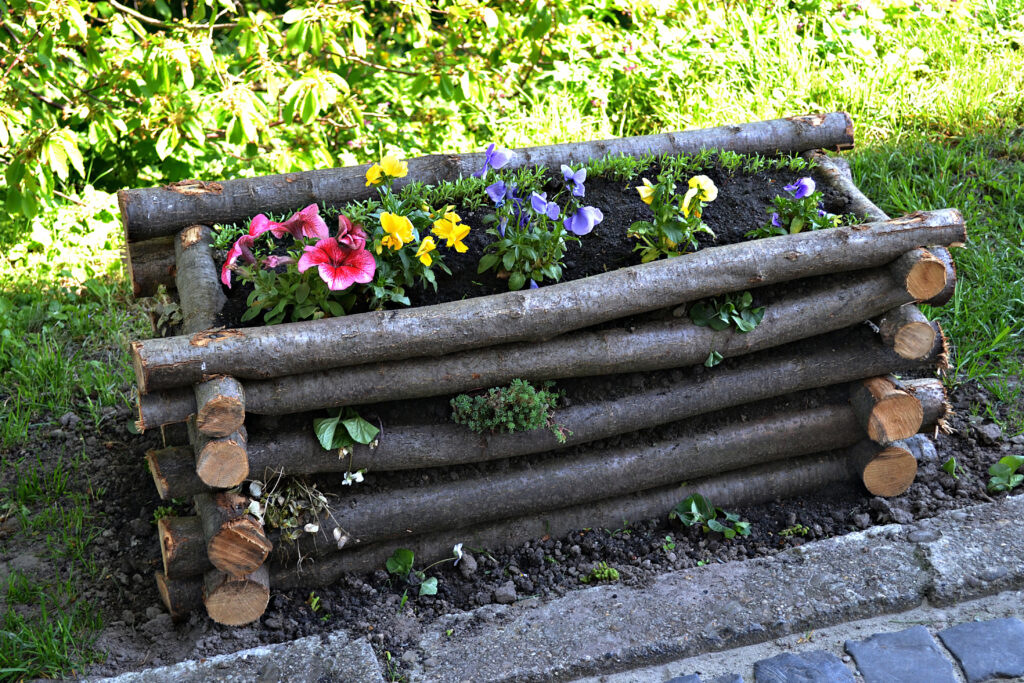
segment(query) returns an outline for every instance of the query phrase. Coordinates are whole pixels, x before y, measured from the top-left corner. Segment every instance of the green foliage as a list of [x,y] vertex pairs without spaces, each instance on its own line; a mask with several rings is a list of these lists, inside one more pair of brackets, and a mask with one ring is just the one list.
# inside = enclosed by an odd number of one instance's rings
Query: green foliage
[[1002,492],[1012,490],[1024,481],[1024,473],[1017,473],[1024,464],[1024,456],[1016,455],[1010,455],[1002,458],[987,471],[991,476],[987,486],[989,492]]
[[[749,332],[756,328],[763,318],[765,307],[752,308],[753,298],[749,291],[743,291],[724,295],[697,302],[690,307],[689,315],[694,324],[701,326],[710,326],[713,330],[720,331],[732,326],[740,333]],[[718,361],[722,360],[719,354]]]
[[670,519],[677,519],[686,526],[693,526],[700,525],[705,533],[712,531],[722,533],[726,539],[733,539],[736,535],[747,536],[750,532],[750,523],[740,520],[737,515],[715,507],[700,494],[692,494],[678,504],[669,514]]
[[[253,289],[247,297],[247,309],[240,319],[244,323],[262,314],[264,323],[268,325],[278,324],[286,321],[316,320],[327,316],[341,317],[353,305],[356,295],[351,289],[338,293],[331,291],[319,276],[316,269],[312,268],[301,274],[291,267],[280,272],[253,266],[235,271],[242,274],[242,280],[251,282]],[[297,250],[290,255],[297,260],[301,253]]]
[[644,177],[642,186],[637,187],[641,199],[650,206],[654,219],[634,222],[630,227],[628,236],[639,240],[633,251],[640,251],[642,263],[653,261],[661,256],[674,257],[698,248],[697,235],[703,233],[715,237],[714,233],[702,220],[703,207],[717,197],[717,189],[710,179],[701,175],[689,178],[687,192],[681,196],[676,194],[676,175],[672,169],[664,169],[657,175],[657,184],[653,185]]
[[722,354],[716,350],[712,350],[703,364],[706,367],[710,368],[715,366],[721,363],[724,358]]
[[595,566],[591,570],[587,575],[579,577],[580,582],[584,583],[611,582],[615,582],[619,580],[620,576],[619,572],[614,568],[608,566],[607,563],[602,561]]
[[[458,552],[454,558],[447,558],[434,563],[422,570],[414,570],[414,551],[398,547],[386,561],[385,565],[388,572],[413,585],[418,585],[418,595],[436,595],[438,590],[438,577],[427,577],[426,571],[437,565],[455,560],[459,557]],[[402,604],[404,607],[408,591],[403,596]],[[455,547],[461,550],[461,543]]]
[[947,473],[954,479],[958,479],[958,464],[955,457],[951,457],[942,464],[942,469]]
[[327,450],[341,450],[346,452],[356,443],[367,445],[373,444],[377,439],[380,429],[361,417],[355,409],[347,407],[328,411],[336,413],[327,418],[320,418],[314,419],[314,431],[320,444]]
[[588,178],[604,178],[620,182],[629,182],[633,180],[643,171],[650,167],[654,162],[654,155],[643,155],[636,157],[623,154],[614,155],[609,153],[603,157],[596,159],[590,159],[586,164],[588,172]]
[[810,533],[810,529],[806,526],[802,524],[794,524],[796,525],[780,530],[779,535],[783,537],[788,537],[797,535],[806,537]]
[[552,412],[556,407],[560,392],[552,391],[553,382],[546,382],[540,390],[528,382],[517,378],[506,387],[497,387],[489,389],[486,395],[472,396],[461,394],[450,401],[453,421],[466,426],[476,433],[528,431],[545,427],[550,428],[560,442],[565,442],[566,431],[552,421]]
[[674,539],[671,535],[666,535],[663,542],[661,547],[666,553],[674,550],[676,546]]
[[[835,227],[844,222],[855,222],[855,216],[839,216],[825,212],[821,208],[822,192],[814,191],[802,197],[792,191],[790,186],[786,186],[786,190],[796,195],[792,197],[777,195],[773,200],[774,210],[768,208],[769,220],[765,225],[745,233],[747,237],[759,238],[798,233],[804,230],[817,230]],[[808,182],[812,188],[814,182],[807,177],[799,180],[797,184]]]

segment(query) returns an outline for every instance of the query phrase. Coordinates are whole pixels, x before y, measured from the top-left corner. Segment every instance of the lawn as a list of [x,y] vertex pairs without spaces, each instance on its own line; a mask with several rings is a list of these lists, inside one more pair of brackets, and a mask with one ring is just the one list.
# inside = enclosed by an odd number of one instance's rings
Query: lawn
[[[1024,2],[1015,0],[918,3],[876,0],[859,4],[803,0],[787,2],[657,2],[635,9],[625,3],[600,3],[586,16],[604,28],[589,39],[584,28],[564,27],[552,54],[540,50],[532,68],[523,67],[521,54],[494,57],[488,66],[494,79],[457,95],[452,84],[380,79],[371,92],[392,102],[344,129],[349,143],[291,159],[285,170],[370,161],[382,147],[410,154],[478,150],[494,139],[510,147],[650,133],[832,110],[848,110],[856,123],[857,148],[848,154],[857,184],[889,215],[956,206],[966,217],[971,243],[955,253],[960,279],[953,303],[937,314],[955,348],[950,383],[979,382],[1001,403],[1020,406],[1024,299],[1024,68]],[[172,153],[128,171],[93,172],[108,163],[84,116],[76,131],[86,158],[51,162],[32,191],[47,195],[30,219],[8,191],[8,216],[0,225],[0,535],[36,539],[59,570],[45,577],[6,568],[0,559],[0,680],[71,675],[96,656],[89,645],[102,626],[102,609],[83,595],[79,579],[108,580],[90,556],[89,543],[103,528],[103,482],[91,482],[82,444],[71,440],[56,453],[37,448],[70,411],[98,434],[130,401],[132,379],[125,349],[128,341],[148,334],[147,314],[157,302],[132,300],[120,256],[123,245],[112,178],[139,187],[190,177],[212,179],[277,170],[179,147],[181,162],[174,166]],[[248,155],[245,125],[210,120],[208,138],[240,158]],[[225,32],[213,41],[228,92],[235,37]],[[304,112],[295,128],[323,142],[332,123]],[[413,50],[377,74],[407,71],[429,58]],[[132,104],[152,120],[168,118],[158,97]],[[14,157],[16,125],[7,122],[0,152]],[[1009,435],[1024,432],[1024,415],[1017,411],[1001,426]],[[107,17],[106,3],[81,3],[87,17]],[[154,22],[186,21],[163,13],[158,1]],[[510,66],[519,77],[496,89]],[[978,414],[994,414],[993,405],[977,405]],[[515,45],[540,44],[543,33]],[[284,143],[303,144],[298,132]],[[97,20],[92,31],[114,26]],[[42,610],[22,609],[41,600]],[[414,142],[403,130],[420,131]],[[78,177],[67,168],[82,165]]]

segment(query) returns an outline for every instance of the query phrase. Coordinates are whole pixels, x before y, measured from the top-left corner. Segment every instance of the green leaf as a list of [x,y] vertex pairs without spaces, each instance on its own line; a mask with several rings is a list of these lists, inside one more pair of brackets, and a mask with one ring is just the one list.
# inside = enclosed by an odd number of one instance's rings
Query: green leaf
[[481,258],[478,266],[477,273],[479,274],[494,267],[499,262],[499,256],[496,254],[490,253],[492,254],[486,254]]
[[334,450],[334,439],[336,430],[341,420],[340,415],[334,417],[314,419],[314,431],[322,447],[326,450]]
[[951,457],[942,464],[942,469],[955,479],[958,479],[957,468],[957,462],[955,457]]
[[319,108],[316,94],[314,89],[309,89],[303,99],[300,119],[303,124],[309,124],[314,119],[318,112]]
[[514,252],[508,251],[503,255],[502,260],[502,264],[505,270],[511,271],[514,265],[516,260]]
[[421,582],[419,589],[419,596],[430,595],[436,595],[438,590],[438,579],[435,577],[430,577]]
[[348,411],[353,415],[341,421],[351,438],[356,442],[362,444],[369,444],[376,438],[380,431],[378,428],[352,411]]
[[161,160],[167,158],[177,146],[179,140],[179,136],[177,128],[172,126],[164,129],[157,138],[156,145],[156,151]]
[[310,291],[309,284],[302,282],[295,290],[294,295],[295,301],[298,305],[302,303],[308,298]]
[[525,285],[526,277],[522,272],[515,272],[510,275],[509,280],[509,289],[512,291],[518,291]]
[[386,561],[387,572],[404,577],[412,570],[414,559],[414,554],[412,550],[402,548],[398,548],[393,553]]
[[294,8],[287,11],[282,17],[282,21],[287,24],[294,24],[302,20],[305,14],[305,9]]

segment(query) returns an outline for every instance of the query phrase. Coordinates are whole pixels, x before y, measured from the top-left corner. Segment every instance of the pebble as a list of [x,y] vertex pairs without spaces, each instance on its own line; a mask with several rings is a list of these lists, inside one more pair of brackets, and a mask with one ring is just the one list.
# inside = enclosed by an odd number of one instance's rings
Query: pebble
[[909,533],[907,537],[909,541],[916,543],[932,542],[937,540],[942,536],[939,532],[933,529],[917,529]]
[[517,595],[515,585],[513,581],[507,581],[494,591],[494,602],[501,604],[510,604],[516,601]]
[[70,411],[60,417],[59,420],[60,425],[70,430],[74,429],[80,421],[80,419],[74,412]]
[[1007,569],[1004,567],[988,567],[979,572],[978,577],[984,581],[994,581],[1004,577],[1007,573]]
[[857,527],[861,529],[865,529],[871,526],[871,519],[869,514],[865,513],[860,513],[853,516],[853,520]]
[[419,654],[412,650],[409,650],[402,654],[401,661],[404,663],[412,665],[416,664],[419,660]]

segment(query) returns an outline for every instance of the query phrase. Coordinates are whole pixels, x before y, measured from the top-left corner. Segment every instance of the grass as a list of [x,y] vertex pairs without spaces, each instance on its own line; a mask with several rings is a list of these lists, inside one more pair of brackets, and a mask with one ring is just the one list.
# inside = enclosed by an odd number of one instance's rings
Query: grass
[[[1024,248],[1024,137],[1014,131],[1024,124],[1024,1],[1011,0],[921,4],[875,0],[856,5],[812,0],[740,2],[681,0],[669,10],[688,14],[687,29],[633,73],[595,72],[584,90],[557,79],[529,92],[516,92],[488,130],[476,131],[480,145],[493,135],[512,147],[601,138],[834,110],[850,111],[856,121],[858,148],[849,155],[858,185],[889,214],[951,206],[963,210],[969,226],[969,248],[955,251],[961,281],[951,305],[928,313],[941,320],[953,343],[956,381],[977,380],[1007,406],[1021,403],[1021,319],[1024,314]],[[102,521],[90,510],[97,491],[81,478],[84,462],[67,454],[21,459],[14,455],[56,424],[62,414],[71,409],[95,428],[109,418],[109,408],[125,404],[132,379],[124,350],[128,340],[146,335],[144,310],[131,300],[119,254],[122,245],[113,196],[87,188],[61,208],[16,231],[11,222],[0,224],[0,449],[3,454],[0,519],[18,519],[18,534],[44,549],[53,563],[67,568],[46,579],[11,573],[0,630],[0,681],[73,674],[94,657],[89,645],[101,625],[98,608],[80,596],[77,578],[96,576],[88,547]],[[465,131],[452,131],[452,139],[432,141],[435,152],[464,147]],[[1003,424],[1011,434],[1024,431],[1024,416],[1017,410]],[[23,609],[38,600],[40,610]]]

